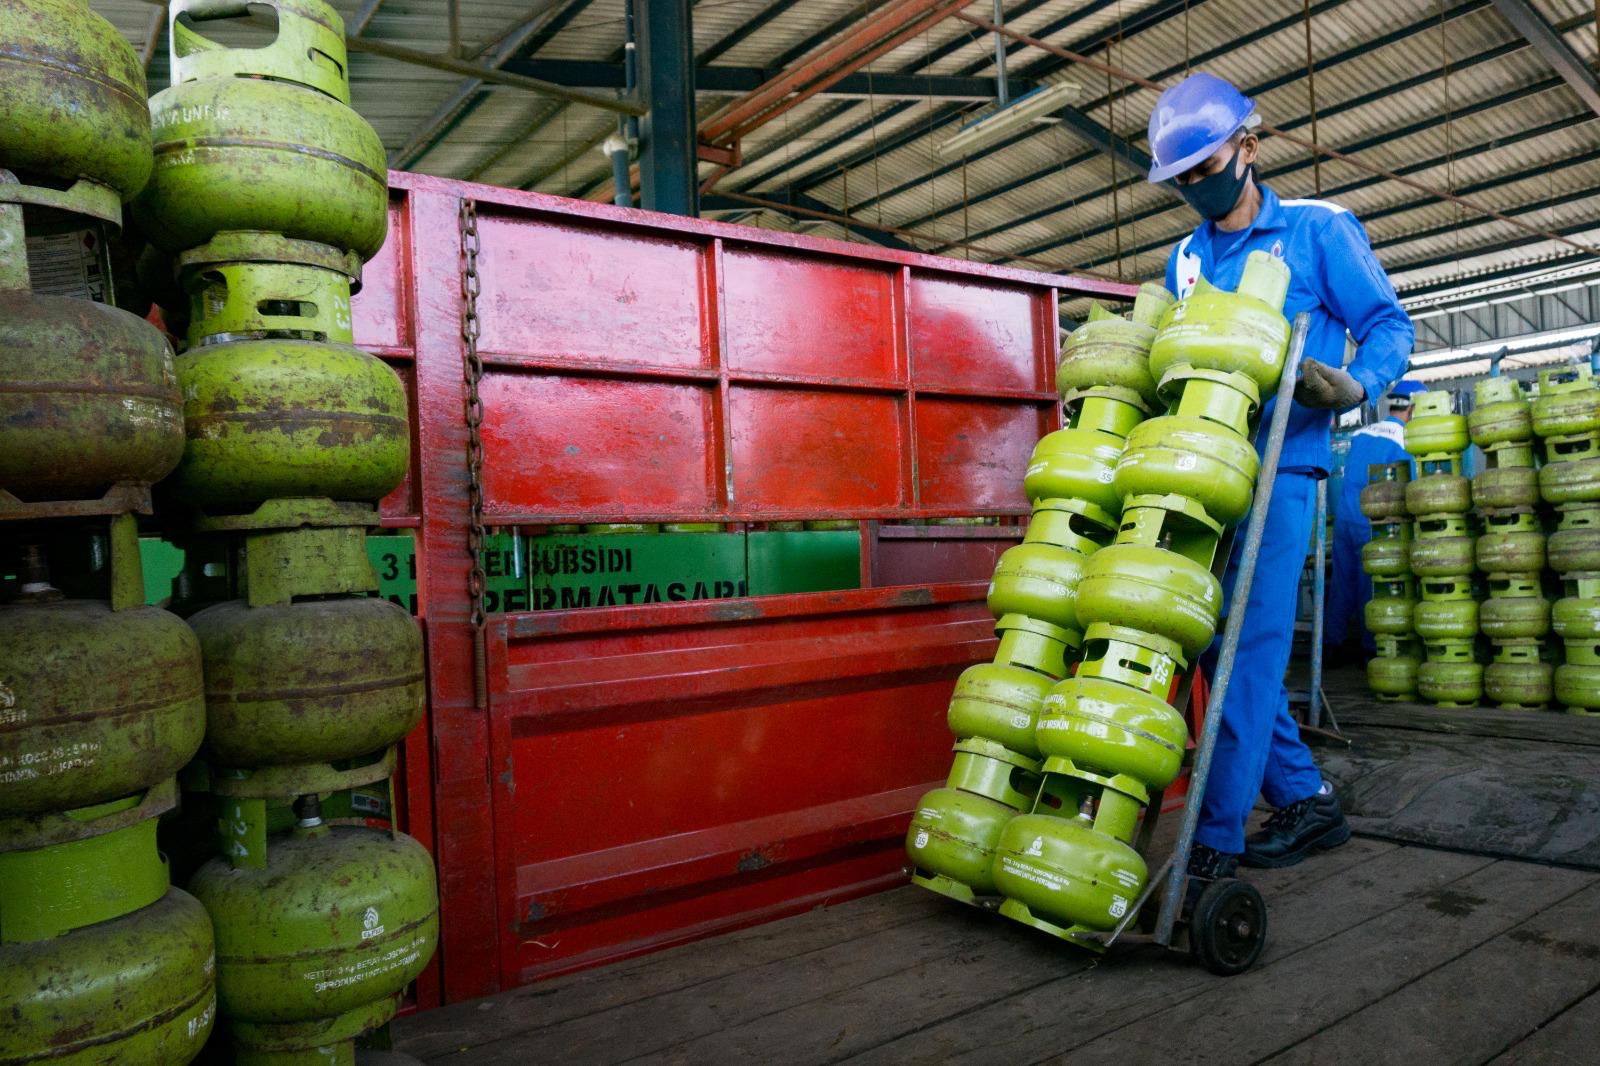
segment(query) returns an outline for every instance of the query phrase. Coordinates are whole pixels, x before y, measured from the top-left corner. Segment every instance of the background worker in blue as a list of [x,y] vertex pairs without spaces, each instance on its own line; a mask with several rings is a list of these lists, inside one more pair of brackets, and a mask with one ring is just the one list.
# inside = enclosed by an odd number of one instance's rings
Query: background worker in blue
[[[1198,73],[1162,93],[1149,122],[1153,183],[1170,181],[1203,222],[1173,250],[1165,283],[1183,298],[1201,277],[1230,291],[1239,284],[1247,254],[1260,249],[1283,259],[1292,275],[1284,312],[1290,319],[1306,310],[1311,322],[1259,555],[1190,864],[1190,873],[1201,879],[1229,876],[1239,863],[1271,867],[1292,865],[1312,850],[1342,844],[1350,831],[1333,791],[1324,782],[1289,712],[1284,680],[1292,643],[1298,583],[1310,542],[1316,483],[1331,467],[1330,435],[1334,414],[1377,399],[1405,370],[1414,341],[1414,330],[1358,221],[1343,207],[1321,200],[1283,200],[1256,180],[1255,104],[1225,80]],[[1245,839],[1245,823],[1258,794],[1277,809],[1263,829]],[[1342,370],[1347,330],[1358,346],[1352,363]],[[1230,565],[1223,587],[1232,589],[1235,565]],[[1274,407],[1267,403],[1263,425]]]
[[1401,380],[1390,390],[1388,417],[1363,428],[1352,436],[1340,493],[1335,505],[1331,579],[1328,586],[1325,607],[1324,647],[1331,661],[1354,660],[1363,652],[1370,656],[1375,652],[1375,641],[1364,623],[1364,607],[1372,594],[1372,580],[1361,567],[1361,548],[1371,537],[1371,523],[1360,511],[1359,500],[1370,466],[1411,461],[1404,447],[1404,425],[1410,418],[1414,395],[1425,388],[1415,380]]

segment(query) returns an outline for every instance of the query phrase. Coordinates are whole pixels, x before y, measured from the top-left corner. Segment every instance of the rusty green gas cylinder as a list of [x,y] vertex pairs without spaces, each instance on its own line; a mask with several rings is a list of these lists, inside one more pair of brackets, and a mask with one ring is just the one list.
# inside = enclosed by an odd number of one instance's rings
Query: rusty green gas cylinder
[[1155,380],[1152,376],[1148,358],[1157,323],[1173,302],[1171,295],[1160,285],[1147,284],[1140,287],[1133,311],[1132,321],[1123,319],[1096,305],[1092,306],[1086,322],[1070,334],[1063,346],[1057,369],[1057,385],[1064,397],[1086,390],[1113,388],[1138,396],[1147,408],[1154,409],[1158,403]]
[[198,750],[205,725],[199,648],[189,628],[177,616],[150,606],[114,611],[106,601],[37,599],[28,595],[0,607],[0,734],[0,814],[33,813],[86,806],[135,792],[175,774]]
[[1547,462],[1538,470],[1539,494],[1546,502],[1558,505],[1600,502],[1600,434],[1585,434],[1571,437],[1552,437],[1545,440]]
[[408,459],[408,411],[405,391],[396,373],[376,358],[353,347],[287,339],[267,339],[201,346],[178,358],[177,367],[183,390],[187,445],[173,481],[184,499],[212,510],[248,509],[276,497],[323,497],[348,501],[377,501],[402,480]]
[[[1037,762],[991,742],[964,740],[956,744],[956,756],[946,786],[926,793],[919,801],[906,835],[906,850],[922,883],[951,895],[962,895],[964,891],[990,896],[995,890],[992,878],[994,849],[1005,824],[1030,803],[1037,786]],[[956,888],[936,880],[941,878],[965,888]]]
[[1387,520],[1403,520],[1409,516],[1405,503],[1405,488],[1410,479],[1410,463],[1391,463],[1387,464],[1371,464],[1368,471],[1368,482],[1361,490],[1359,497],[1359,507],[1362,515],[1374,523]]
[[1554,699],[1572,714],[1592,715],[1600,710],[1600,664],[1569,662],[1555,667],[1553,682]]
[[980,663],[967,668],[958,678],[947,713],[947,725],[957,738],[980,737],[993,740],[1018,753],[1038,758],[1034,729],[1040,708],[1053,683],[1051,677],[1027,668],[995,663]]
[[1470,444],[1466,417],[1454,413],[1453,396],[1447,391],[1428,391],[1416,395],[1413,414],[1404,429],[1405,450],[1414,456],[1421,457],[1459,454]]
[[1439,601],[1424,598],[1413,607],[1413,627],[1418,636],[1426,640],[1468,640],[1478,635],[1478,620],[1479,604],[1471,599],[1460,599]]
[[1405,492],[1407,510],[1416,517],[1446,514],[1463,514],[1471,510],[1472,504],[1471,482],[1465,477],[1458,474],[1438,473],[1423,476],[1408,483]]
[[1546,538],[1537,516],[1530,511],[1514,512],[1491,512],[1484,515],[1485,531],[1478,536],[1475,550],[1477,567],[1483,573],[1536,573],[1544,568],[1546,559]]
[[1492,377],[1479,380],[1474,386],[1474,406],[1468,417],[1469,434],[1473,443],[1483,448],[1498,444],[1530,441],[1534,435],[1530,405],[1519,382],[1510,377]]
[[1483,666],[1475,662],[1435,661],[1430,658],[1419,665],[1417,673],[1417,692],[1422,698],[1443,706],[1472,706],[1477,704],[1483,693]]
[[222,1012],[234,1025],[237,1039],[240,1023],[263,1027],[335,1018],[393,998],[428,964],[437,943],[437,900],[432,859],[418,841],[375,829],[330,826],[306,818],[291,834],[269,839],[265,868],[233,867],[224,859],[213,859],[196,873],[189,888],[210,913],[216,936],[218,1002]]
[[1475,540],[1465,519],[1454,516],[1426,518],[1417,522],[1410,550],[1410,568],[1412,573],[1424,578],[1466,576],[1473,573],[1475,565]]
[[196,1058],[210,1034],[215,1017],[212,921],[194,897],[171,888],[155,903],[115,919],[87,926],[50,939],[21,943],[0,943],[0,1001],[7,1019],[0,1027],[0,1063],[48,1066],[180,1066]]
[[1410,698],[1416,695],[1417,674],[1420,663],[1415,655],[1376,656],[1367,661],[1367,674],[1369,689],[1381,698],[1393,699]]
[[0,123],[0,167],[15,171],[25,183],[48,177],[53,187],[83,179],[103,188],[107,207],[129,199],[144,186],[151,172],[151,135],[144,74],[137,52],[108,21],[91,11],[87,0],[27,0],[0,5],[0,83],[5,89],[5,120]]
[[1372,524],[1372,538],[1362,546],[1361,555],[1363,570],[1375,578],[1395,578],[1410,575],[1410,553],[1413,531],[1411,522],[1386,521]]
[[209,607],[189,617],[204,660],[207,748],[221,766],[240,768],[331,762],[381,750],[403,738],[420,719],[424,708],[423,657],[420,629],[404,608],[377,597],[339,597],[250,608],[240,599]]
[[[1198,409],[1198,390],[1192,382],[1172,413],[1147,420],[1133,430],[1116,468],[1115,487],[1123,497],[1160,493],[1175,493],[1197,501],[1211,518],[1222,525],[1232,525],[1248,512],[1260,463],[1256,452],[1246,436]],[[1227,389],[1228,393],[1245,402],[1245,394]]]
[[[1071,818],[1042,814],[1024,814],[1010,820],[1003,829],[995,850],[994,883],[1011,905],[1001,907],[1004,914],[1034,924],[1041,922],[1062,929],[1102,930],[1112,928],[1125,915],[1140,892],[1147,875],[1146,863],[1134,848],[1118,835],[1101,830],[1085,813]],[[1137,810],[1138,802],[1107,789],[1101,802],[1114,798]]]
[[1556,601],[1551,608],[1551,627],[1555,635],[1565,640],[1590,641],[1600,641],[1600,598],[1574,595],[1564,597]]
[[1547,561],[1550,568],[1558,573],[1589,571],[1600,571],[1600,507],[1563,507],[1558,528],[1547,537]]
[[1402,636],[1412,632],[1414,607],[1416,595],[1408,578],[1395,581],[1374,581],[1373,594],[1364,607],[1364,620],[1367,628],[1371,633]]
[[1200,277],[1188,296],[1169,312],[1162,321],[1151,348],[1150,369],[1158,380],[1177,366],[1186,364],[1198,369],[1243,373],[1253,379],[1262,395],[1270,395],[1277,384],[1286,356],[1291,326],[1281,312],[1289,282],[1289,270],[1281,260],[1261,251],[1249,253],[1237,292],[1222,291]]
[[1076,766],[1104,776],[1127,775],[1152,790],[1164,789],[1176,776],[1181,766],[1187,733],[1182,715],[1162,697],[1098,677],[1073,677],[1054,686],[1044,700],[1036,731],[1038,751],[1044,756],[1070,759]]
[[1536,641],[1529,641],[1524,645],[1499,645],[1495,661],[1485,665],[1483,673],[1483,689],[1485,698],[1505,709],[1536,709],[1544,707],[1553,697],[1554,666],[1540,659],[1541,644]]
[[1536,575],[1498,576],[1490,580],[1490,597],[1479,604],[1479,627],[1484,635],[1495,640],[1538,638],[1549,632],[1551,621],[1551,604],[1542,596]]
[[1486,466],[1472,477],[1471,490],[1473,506],[1486,509],[1532,507],[1540,502],[1538,474],[1535,464],[1532,446],[1527,444],[1507,444],[1492,446],[1484,451]]
[[154,242],[171,251],[193,248],[226,231],[264,231],[352,250],[367,260],[383,245],[387,224],[387,162],[375,130],[349,106],[342,27],[335,9],[319,0],[274,0],[280,32],[271,46],[226,48],[205,37],[206,23],[192,17],[217,6],[202,0],[183,0],[172,5],[173,85],[150,100],[155,162],[149,183],[133,207],[140,223]]
[[[87,300],[34,294],[0,285],[0,409],[0,488],[28,501],[97,498],[116,482],[154,483],[171,472],[183,452],[183,435],[179,388],[170,347],[154,326],[122,310]],[[0,240],[22,241],[22,233],[0,216]]]
[[1600,432],[1600,390],[1596,386],[1590,366],[1586,362],[1542,369],[1538,376],[1538,392],[1531,405],[1534,432],[1541,437],[1553,437]]

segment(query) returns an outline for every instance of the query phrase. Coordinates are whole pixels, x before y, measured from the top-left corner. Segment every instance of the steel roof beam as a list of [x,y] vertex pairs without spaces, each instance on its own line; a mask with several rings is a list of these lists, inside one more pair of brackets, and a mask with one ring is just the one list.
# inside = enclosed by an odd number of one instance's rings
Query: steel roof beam
[[[820,93],[820,97],[858,99],[866,98],[923,100],[929,97],[973,102],[994,101],[997,85],[995,78],[888,74],[858,72],[848,75]],[[503,65],[504,70],[574,88],[619,89],[625,87],[625,69],[622,63],[532,59],[511,59]],[[695,78],[697,93],[739,94],[755,90],[780,73],[779,69],[769,68],[698,65]],[[1017,96],[1038,87],[1031,79],[1007,79]]]
[[1593,112],[1600,116],[1600,83],[1552,25],[1525,0],[1493,0],[1494,8],[1532,47],[1539,55],[1574,91]]

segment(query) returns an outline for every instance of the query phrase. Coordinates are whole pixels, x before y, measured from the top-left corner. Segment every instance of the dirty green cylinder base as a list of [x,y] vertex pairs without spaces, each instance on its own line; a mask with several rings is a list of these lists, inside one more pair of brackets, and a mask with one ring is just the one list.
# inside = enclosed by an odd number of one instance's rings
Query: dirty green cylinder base
[[1519,382],[1509,377],[1493,377],[1481,380],[1475,384],[1473,410],[1467,415],[1469,434],[1473,443],[1483,449],[1498,444],[1527,442],[1533,438],[1533,425],[1530,405]]
[[5,1004],[6,1022],[0,1026],[0,1063],[50,1066],[181,1066],[193,1060],[204,1046],[216,1019],[212,925],[205,911],[192,896],[172,888],[151,904],[127,915],[46,940],[17,944],[0,944],[0,1004]]
[[1361,490],[1359,496],[1359,508],[1363,516],[1372,522],[1406,519],[1409,514],[1405,506],[1405,487],[1410,479],[1410,463],[1371,464],[1367,470],[1368,482]]
[[1096,831],[1085,818],[1028,814],[1015,817],[1006,826],[995,849],[994,882],[1001,894],[1024,905],[1030,915],[1062,927],[1080,926],[1093,930],[1111,929],[1125,915],[1142,888],[1147,875],[1146,863],[1132,846],[1108,834]]
[[1420,663],[1415,656],[1380,657],[1367,660],[1367,675],[1369,687],[1377,697],[1393,700],[1414,699],[1417,693],[1417,675]]
[[1558,528],[1547,537],[1547,564],[1558,573],[1589,571],[1600,571],[1600,506],[1572,506],[1562,508]]
[[398,997],[388,997],[333,1017],[298,1023],[259,1024],[225,1020],[235,1051],[234,1066],[355,1066],[360,1061],[354,1038],[387,1024],[398,1010]]
[[1453,707],[1477,706],[1483,694],[1483,666],[1474,662],[1438,662],[1431,660],[1419,664],[1417,675],[1417,691],[1422,698],[1440,706]]
[[1534,433],[1544,438],[1600,431],[1600,389],[1596,389],[1591,367],[1586,362],[1543,368],[1538,375],[1538,393],[1530,403]]
[[1479,605],[1479,628],[1484,635],[1495,640],[1534,638],[1544,637],[1550,630],[1551,608],[1549,602],[1537,594],[1520,597],[1499,597],[1492,595]]
[[[1528,466],[1489,467],[1475,474],[1471,482],[1471,493],[1474,506],[1482,509],[1497,508],[1532,507],[1540,503],[1539,473],[1532,465],[1530,456]],[[1495,452],[1488,452],[1491,464]]]
[[1390,521],[1372,524],[1372,538],[1361,547],[1362,570],[1376,580],[1400,578],[1410,575],[1410,553],[1413,534],[1412,523],[1408,521]]
[[1493,662],[1486,665],[1483,672],[1484,697],[1504,709],[1543,709],[1552,700],[1554,667],[1550,663],[1534,662]]
[[1566,663],[1556,667],[1554,673],[1554,699],[1572,714],[1589,715],[1600,714],[1600,665],[1581,663]]
[[1445,514],[1463,514],[1471,510],[1472,504],[1471,482],[1457,473],[1426,475],[1408,483],[1405,490],[1407,510],[1414,516]]
[[919,800],[906,835],[906,852],[913,865],[914,879],[931,889],[971,904],[973,896],[996,894],[992,874],[994,850],[1004,826],[1019,813],[1017,808],[987,797],[949,787],[932,790]]

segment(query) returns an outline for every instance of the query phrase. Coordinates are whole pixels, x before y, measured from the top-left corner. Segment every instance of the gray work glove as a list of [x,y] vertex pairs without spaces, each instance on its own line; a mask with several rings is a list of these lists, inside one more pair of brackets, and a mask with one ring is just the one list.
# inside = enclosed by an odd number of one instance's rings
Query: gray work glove
[[1306,407],[1318,409],[1344,410],[1355,406],[1365,399],[1364,387],[1348,372],[1307,357],[1301,362],[1294,394],[1295,400]]

